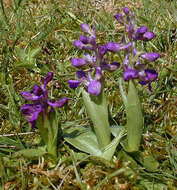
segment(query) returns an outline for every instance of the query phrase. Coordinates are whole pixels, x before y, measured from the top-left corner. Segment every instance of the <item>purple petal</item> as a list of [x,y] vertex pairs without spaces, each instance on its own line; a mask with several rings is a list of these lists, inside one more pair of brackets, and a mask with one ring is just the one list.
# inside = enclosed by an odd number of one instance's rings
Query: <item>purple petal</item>
[[140,81],[139,83],[144,86],[144,85],[148,84],[148,88],[150,92],[153,92],[151,85],[151,83],[149,82],[144,81]]
[[123,45],[118,49],[122,50],[126,49],[132,46],[132,43],[128,43],[128,44]]
[[31,128],[35,128],[36,126],[36,122],[34,121],[29,122],[31,123]]
[[141,80],[142,79],[139,83],[142,85],[144,85],[148,84],[148,88],[152,93],[151,82],[155,81],[158,77],[158,73],[154,70],[150,69],[146,69],[145,72],[145,76],[141,76]]
[[80,26],[83,32],[90,33],[90,29],[88,25],[86,23],[82,23]]
[[115,62],[113,62],[109,64],[102,63],[101,65],[102,69],[106,70],[110,72],[113,72],[119,68],[120,64],[121,63]]
[[79,70],[81,71],[77,71],[76,74],[77,78],[78,76],[78,79],[87,78],[86,74],[84,73],[86,72]]
[[39,96],[43,94],[43,89],[38,85],[34,85],[33,88],[33,94],[37,96]]
[[42,110],[42,106],[38,104],[39,105],[31,104],[23,104],[25,105],[21,106],[22,113],[26,119],[27,119],[31,122],[36,120],[37,119],[39,114]]
[[74,46],[79,49],[81,50],[84,49],[85,45],[80,41],[79,40],[75,40],[74,42]]
[[143,26],[141,27],[136,30],[136,34],[143,34],[148,31],[146,30],[149,29],[145,26]]
[[88,87],[88,93],[91,94],[95,95],[96,96],[100,94],[101,90],[101,82],[97,81],[98,80],[95,80],[91,81]]
[[150,80],[151,82],[156,80],[158,77],[158,73],[154,70],[150,69],[146,69],[145,72],[149,82]]
[[53,78],[53,72],[48,72],[46,75],[46,77],[41,79],[41,81],[44,85],[44,88],[46,88],[46,86]]
[[120,44],[113,42],[107,42],[106,45],[107,50],[113,52],[119,51],[120,49]]
[[119,14],[117,14],[114,16],[116,20],[120,23],[123,23],[123,15],[118,13]]
[[[88,37],[88,43],[91,44],[95,49],[96,43],[96,37],[94,35],[90,35],[92,36]],[[91,49],[90,48],[90,50],[91,50]]]
[[148,86],[149,91],[152,92],[153,92],[151,85],[151,83],[149,83]]
[[127,16],[129,13],[129,8],[128,7],[124,7],[123,10],[123,11]]
[[84,59],[87,63],[91,63],[92,64],[96,61],[96,57],[89,56],[91,55],[87,53],[85,53],[84,58]]
[[141,56],[142,58],[147,60],[151,62],[152,62],[159,58],[160,56],[160,54],[156,52],[152,52],[150,53],[142,54]]
[[145,32],[143,35],[143,37],[145,41],[149,41],[153,39],[155,36],[155,34],[151,31],[147,31],[149,32]]
[[134,32],[134,25],[133,24],[129,24],[127,27],[127,31],[129,35],[130,38],[133,34]]
[[135,56],[138,52],[138,51],[135,47],[133,50],[133,55]]
[[128,81],[132,79],[137,79],[138,77],[138,72],[134,69],[128,69],[123,73],[123,77],[125,81]]
[[140,81],[138,82],[142,85],[145,85],[149,83],[146,81]]
[[68,80],[68,85],[69,83],[70,88],[74,89],[78,87],[78,85],[82,82],[75,80]]
[[65,97],[63,98],[58,101],[53,103],[54,102],[48,102],[50,101],[46,102],[49,103],[47,104],[53,107],[57,107],[58,108],[62,107],[68,102],[68,98]]
[[123,63],[123,66],[122,67],[125,72],[128,68],[129,66],[129,57],[126,53]]
[[110,71],[110,65],[103,62],[102,64],[101,62],[101,68],[104,70]]
[[71,61],[73,66],[78,67],[78,68],[83,66],[87,64],[85,60],[81,58],[73,58],[72,61]]
[[87,44],[88,44],[88,38],[86,36],[82,35],[79,37],[79,38],[82,43]]
[[106,54],[107,50],[106,46],[99,46],[98,49],[98,56],[101,58]]
[[104,75],[102,71],[101,67],[96,67],[96,72],[94,81],[95,80],[99,80],[100,82],[103,78],[104,80]]
[[25,91],[21,93],[21,95],[25,100],[32,101],[40,100],[43,96],[43,95],[38,96],[31,94],[33,93],[27,92],[25,92]]

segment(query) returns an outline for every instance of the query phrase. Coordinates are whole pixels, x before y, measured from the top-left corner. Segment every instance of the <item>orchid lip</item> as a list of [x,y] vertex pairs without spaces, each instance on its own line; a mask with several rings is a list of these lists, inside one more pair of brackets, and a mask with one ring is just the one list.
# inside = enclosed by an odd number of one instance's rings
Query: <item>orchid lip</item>
[[132,79],[137,79],[138,77],[138,72],[134,69],[128,69],[123,73],[123,77],[125,81],[128,81]]
[[68,85],[69,83],[70,88],[74,89],[78,87],[78,86],[81,82],[82,81],[72,80],[68,80]]
[[92,94],[96,96],[100,94],[101,90],[101,83],[99,81],[95,80],[94,80],[91,82],[90,83],[88,87],[88,90],[89,94]]

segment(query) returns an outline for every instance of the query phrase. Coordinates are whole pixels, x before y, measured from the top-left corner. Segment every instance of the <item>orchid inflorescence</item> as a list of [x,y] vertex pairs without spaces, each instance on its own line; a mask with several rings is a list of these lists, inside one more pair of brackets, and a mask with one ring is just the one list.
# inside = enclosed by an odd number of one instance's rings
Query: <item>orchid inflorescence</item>
[[[155,81],[158,77],[158,73],[154,70],[147,68],[146,67],[145,63],[141,63],[142,59],[146,61],[152,62],[159,58],[160,54],[156,52],[145,53],[142,51],[138,51],[136,48],[138,40],[139,41],[141,41],[146,42],[151,40],[156,36],[153,32],[148,30],[147,26],[142,26],[137,28],[136,26],[134,13],[130,11],[126,6],[124,9],[123,7],[124,17],[123,15],[119,13],[115,15],[115,19],[121,24],[125,25],[126,30],[125,34],[122,39],[122,43],[129,44],[130,44],[129,47],[124,50],[125,51],[125,55],[122,67],[124,72],[123,75],[124,80],[127,81],[134,79],[138,79],[140,84],[144,85],[148,84],[148,87],[150,91],[152,91],[151,86],[151,82]],[[109,51],[115,52],[119,51],[120,47],[120,44],[113,42],[107,42],[107,47]]]
[[35,127],[36,121],[38,117],[38,116],[41,112],[43,120],[45,120],[45,118],[50,119],[49,117],[49,113],[55,110],[53,109],[55,108],[62,107],[67,103],[68,99],[68,98],[65,97],[61,99],[58,101],[56,101],[53,99],[49,101],[48,96],[48,91],[46,88],[47,84],[53,79],[53,74],[52,72],[48,72],[45,78],[42,78],[41,82],[41,86],[37,85],[34,85],[33,87],[32,94],[31,92],[27,92],[25,91],[21,93],[21,95],[24,99],[28,101],[32,101],[32,103],[30,104],[25,104],[21,107],[22,111],[22,113],[26,119],[28,119],[31,124],[31,127]]
[[89,27],[86,23],[82,23],[84,24],[81,24],[81,28],[84,33],[89,35],[88,37],[84,35],[80,35],[79,40],[74,41],[74,46],[81,50],[85,50],[84,58],[73,58],[72,61],[72,65],[77,68],[82,68],[87,65],[91,66],[87,74],[82,70],[78,70],[76,73],[78,80],[69,80],[68,82],[71,88],[75,89],[76,88],[77,88],[80,83],[83,83],[88,89],[89,94],[92,94],[96,96],[99,95],[103,86],[104,80],[104,71],[106,70],[110,72],[112,72],[116,70],[120,65],[118,62],[114,62],[110,63],[109,62],[108,58],[106,57],[105,56],[107,52],[107,47],[104,45],[99,45],[96,41],[96,32],[94,27]]

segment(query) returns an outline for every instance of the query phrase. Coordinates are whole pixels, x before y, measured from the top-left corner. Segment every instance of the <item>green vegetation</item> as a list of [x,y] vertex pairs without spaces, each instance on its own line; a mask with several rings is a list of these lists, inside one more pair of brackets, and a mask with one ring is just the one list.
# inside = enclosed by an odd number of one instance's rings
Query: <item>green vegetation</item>
[[[33,0],[29,1],[21,0],[1,0],[0,23],[0,190],[9,189],[22,189],[35,190],[42,189],[46,190],[50,189],[73,190],[79,189],[108,190],[120,189],[145,190],[157,190],[166,189],[175,190],[177,186],[177,133],[177,122],[176,118],[177,100],[177,41],[175,37],[177,25],[177,1],[157,0],[143,0],[137,1],[126,0],[120,1],[116,0],[102,1],[96,4],[94,0],[64,0],[60,1],[54,0]],[[80,24],[84,22],[96,26],[97,37],[101,44],[107,41],[120,41],[123,29],[114,18],[114,14],[121,11],[125,5],[135,12],[139,26],[145,25],[156,34],[156,38],[147,44],[143,44],[143,48],[149,52],[155,51],[160,53],[161,57],[150,66],[159,72],[159,78],[157,82],[151,83],[155,93],[151,93],[144,87],[138,86],[139,94],[143,107],[144,121],[145,125],[140,149],[142,156],[125,153],[118,148],[111,162],[79,152],[61,138],[58,142],[58,159],[53,161],[40,146],[42,143],[37,128],[31,129],[29,122],[22,117],[20,106],[26,102],[20,95],[22,91],[30,91],[32,86],[40,83],[40,79],[50,71],[54,72],[54,80],[49,88],[52,92],[51,98],[59,99],[64,96],[69,98],[68,105],[58,110],[60,117],[61,127],[65,128],[73,126],[89,126],[90,122],[82,101],[80,89],[72,90],[67,83],[68,79],[75,78],[75,68],[71,66],[71,58],[78,57],[82,54],[74,47],[73,42],[81,35]],[[106,73],[106,88],[105,93],[109,101],[110,122],[116,122],[121,126],[125,124],[125,108],[122,101],[118,84],[121,72],[119,68],[115,73]],[[119,54],[112,54],[111,59],[122,63]],[[26,155],[25,150],[29,148],[35,149]]]

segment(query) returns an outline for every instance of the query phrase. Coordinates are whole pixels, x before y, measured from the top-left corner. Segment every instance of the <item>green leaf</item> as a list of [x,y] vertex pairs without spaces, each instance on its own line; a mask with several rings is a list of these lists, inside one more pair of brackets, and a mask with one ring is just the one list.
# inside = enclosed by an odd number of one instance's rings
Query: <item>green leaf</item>
[[106,146],[104,150],[103,149],[102,157],[108,160],[112,160],[111,159],[115,152],[116,148],[118,145],[121,139],[124,134],[124,130],[120,130],[120,133],[114,138],[110,144]]
[[152,181],[147,180],[149,179],[140,178],[140,184],[136,186],[141,189],[154,190],[168,190],[169,189],[168,186],[162,183],[158,183],[154,182],[152,184]]
[[23,50],[17,47],[16,46],[15,51],[16,53],[18,58],[19,58],[20,61],[16,62],[15,63],[16,66],[19,67],[24,67],[28,69],[32,69],[32,70],[36,71],[40,70],[37,68],[36,61],[36,56],[40,53],[41,49],[40,47],[39,47],[35,49],[28,48],[27,50]]
[[40,147],[36,149],[26,149],[18,151],[15,153],[14,153],[13,157],[18,157],[23,156],[27,158],[34,158],[42,156],[47,153],[45,149],[45,147]]
[[24,147],[22,143],[7,137],[0,137],[0,144],[5,145],[14,146],[20,149],[23,149]]
[[128,93],[127,97],[127,101],[125,107],[126,107],[127,119],[127,125],[126,123],[127,131],[127,147],[125,146],[123,147],[126,147],[126,151],[130,152],[134,152],[139,150],[140,142],[142,137],[143,125],[144,121],[143,120],[143,116],[142,114],[140,101],[138,96],[137,91],[134,84],[132,80],[130,80],[129,83]]
[[134,155],[135,159],[145,167],[147,171],[152,172],[158,171],[159,163],[155,158],[153,155],[150,155],[144,156],[143,152],[139,152]]
[[98,143],[96,136],[93,131],[89,128],[82,127],[80,126],[75,126],[77,127],[65,128],[63,131],[64,135],[63,136],[66,141],[78,149],[82,151],[90,154],[96,156],[101,157],[107,160],[111,160],[112,157],[116,149],[116,148],[120,141],[124,133],[124,130],[119,130],[119,133],[116,134],[116,138],[113,139],[111,143],[106,146],[103,150],[100,149]]
[[47,147],[48,153],[52,154],[53,156],[57,156],[57,147],[58,129],[58,119],[55,112],[51,112],[50,114],[50,118],[49,119],[46,117],[43,118],[41,114],[39,114],[36,124],[39,130],[41,136]]
[[105,98],[103,90],[98,96],[91,95],[88,93],[83,89],[82,92],[84,103],[88,114],[93,123],[94,127],[94,129],[100,148],[103,148],[107,146],[111,141],[111,136],[108,118],[108,113],[106,97]]
[[[119,151],[117,155],[117,158],[120,159],[121,159],[125,162],[130,162],[129,166],[132,168],[138,168],[139,167],[136,161],[128,154],[123,150],[123,149]],[[131,172],[132,174],[132,171]]]
[[123,131],[125,132],[125,127],[123,126],[114,125],[110,126],[110,128],[111,132],[115,138],[116,137],[121,133],[119,132]]
[[93,131],[89,128],[87,128],[79,126],[74,126],[76,127],[71,127],[63,130],[63,136],[66,141],[78,149],[84,152],[98,156],[101,156],[102,153],[99,147],[96,136]]
[[15,150],[7,148],[0,148],[0,151],[7,152],[12,153],[10,152],[15,152]]

